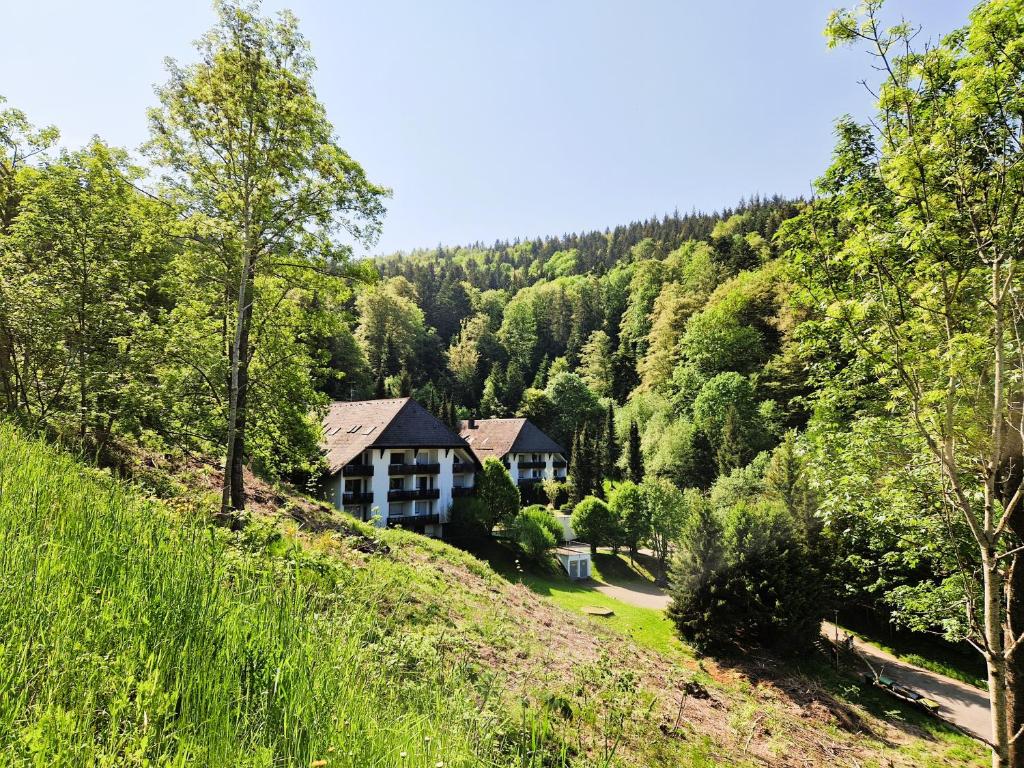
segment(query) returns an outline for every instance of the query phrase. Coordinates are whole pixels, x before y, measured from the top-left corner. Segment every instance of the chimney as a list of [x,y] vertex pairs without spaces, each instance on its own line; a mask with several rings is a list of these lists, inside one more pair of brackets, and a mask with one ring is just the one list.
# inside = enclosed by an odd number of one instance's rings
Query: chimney
[[475,429],[477,425],[476,426],[476,421],[475,417],[469,417],[467,421],[467,425],[468,429]]

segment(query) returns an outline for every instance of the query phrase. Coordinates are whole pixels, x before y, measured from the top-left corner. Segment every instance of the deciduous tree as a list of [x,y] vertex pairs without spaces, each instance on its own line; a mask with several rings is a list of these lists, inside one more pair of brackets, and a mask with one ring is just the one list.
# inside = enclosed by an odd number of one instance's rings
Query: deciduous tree
[[[334,236],[342,231],[359,241],[372,242],[379,227],[386,190],[369,182],[360,166],[340,147],[312,84],[314,63],[294,16],[285,11],[275,20],[259,17],[256,7],[217,2],[218,24],[197,43],[199,62],[185,66],[169,61],[169,80],[156,91],[161,105],[150,111],[151,139],[146,150],[163,170],[167,196],[189,222],[196,250],[217,270],[224,289],[214,313],[223,319],[228,375],[224,399],[226,454],[221,514],[245,507],[243,464],[245,456],[253,345],[261,329],[252,327],[257,304],[269,302],[261,322],[274,323],[271,308],[311,274],[330,272],[343,263],[349,249],[338,244]],[[277,291],[262,291],[260,281],[266,275],[278,279]]]

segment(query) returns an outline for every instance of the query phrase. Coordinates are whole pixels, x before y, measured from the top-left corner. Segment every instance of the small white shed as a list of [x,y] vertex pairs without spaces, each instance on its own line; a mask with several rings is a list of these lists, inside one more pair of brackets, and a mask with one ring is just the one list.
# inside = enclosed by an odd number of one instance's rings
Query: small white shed
[[574,541],[576,537],[571,525],[571,515],[559,514],[553,514],[553,516],[558,523],[562,526],[563,532],[562,540],[565,542],[570,542]]
[[555,551],[556,556],[570,578],[577,579],[589,578],[591,574],[591,561],[589,544],[577,542],[573,542],[558,547]]

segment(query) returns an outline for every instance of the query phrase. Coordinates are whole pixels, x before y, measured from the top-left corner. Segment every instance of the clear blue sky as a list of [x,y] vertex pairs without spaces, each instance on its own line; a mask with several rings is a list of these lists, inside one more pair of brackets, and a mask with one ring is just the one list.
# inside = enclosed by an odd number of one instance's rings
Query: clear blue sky
[[[344,145],[377,182],[394,188],[382,239],[373,252],[597,229],[673,210],[716,209],[755,193],[807,194],[830,157],[833,120],[842,113],[865,114],[871,101],[857,80],[874,75],[865,53],[826,50],[822,29],[829,11],[843,0],[515,0],[361,0],[265,0],[267,11],[289,6],[298,15],[318,61],[317,87]],[[154,103],[152,85],[164,79],[163,57],[190,60],[192,41],[214,22],[207,0],[32,0],[5,0],[0,93],[37,123],[56,123],[67,146],[80,145],[92,135],[135,149],[146,137],[145,109]],[[919,22],[933,38],[964,22],[973,3],[965,0],[889,0],[887,14]]]

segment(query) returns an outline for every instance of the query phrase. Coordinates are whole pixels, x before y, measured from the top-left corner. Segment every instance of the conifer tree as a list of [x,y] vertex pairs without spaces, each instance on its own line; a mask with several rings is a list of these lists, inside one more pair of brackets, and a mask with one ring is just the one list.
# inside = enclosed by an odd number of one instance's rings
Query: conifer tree
[[548,354],[545,354],[542,359],[538,367],[531,385],[532,389],[542,390],[546,387],[548,371],[550,366],[550,358]]
[[635,420],[630,423],[628,443],[628,469],[629,479],[635,483],[639,483],[643,480],[644,472],[643,461],[639,429]]
[[720,440],[716,453],[719,476],[728,475],[731,471],[745,465],[744,456],[746,449],[738,413],[734,405],[730,405],[727,410]]
[[619,458],[620,452],[616,437],[615,426],[614,403],[609,401],[607,407],[605,429],[605,450],[604,465],[605,473],[614,480],[617,475],[617,463]]

